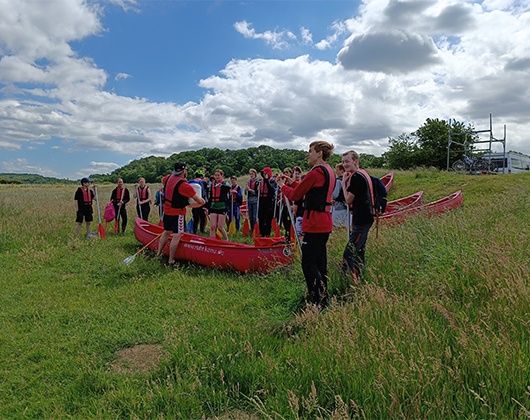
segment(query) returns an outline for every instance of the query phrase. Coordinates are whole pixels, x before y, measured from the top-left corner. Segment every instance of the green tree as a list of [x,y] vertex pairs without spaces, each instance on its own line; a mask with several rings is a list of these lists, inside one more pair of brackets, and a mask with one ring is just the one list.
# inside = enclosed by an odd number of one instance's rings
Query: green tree
[[389,150],[382,155],[389,168],[394,169],[401,169],[406,170],[417,166],[421,166],[420,159],[420,150],[415,137],[410,134],[403,133],[396,138],[389,138]]
[[477,135],[472,133],[475,128],[471,125],[465,126],[463,122],[452,121],[450,125],[446,120],[432,119],[427,119],[425,123],[412,134],[417,137],[417,144],[420,150],[420,160],[422,166],[431,166],[440,169],[446,169],[447,165],[447,156],[449,136],[451,132],[451,139],[457,143],[452,143],[450,153],[450,164],[460,157],[466,148],[471,151],[473,143],[477,138]]

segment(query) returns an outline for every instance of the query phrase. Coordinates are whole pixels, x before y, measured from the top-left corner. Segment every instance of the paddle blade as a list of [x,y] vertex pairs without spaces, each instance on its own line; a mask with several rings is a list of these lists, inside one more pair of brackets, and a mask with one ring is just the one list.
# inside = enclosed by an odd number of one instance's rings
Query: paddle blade
[[294,227],[294,223],[291,223],[290,230],[290,237],[291,241],[295,241],[296,242],[295,238],[296,238],[295,234],[296,235]]
[[228,234],[232,235],[236,234],[237,231],[236,228],[235,220],[232,220],[230,223],[229,227]]
[[250,226],[249,219],[245,219],[244,222],[242,229],[242,235],[246,237],[247,236],[249,235],[250,231]]
[[98,228],[98,233],[101,239],[105,239],[106,237],[106,231],[102,223],[99,223]]
[[216,230],[216,239],[222,239],[222,236],[219,230]]
[[273,231],[277,231],[276,230],[278,226],[278,225],[276,217],[275,216],[272,220],[272,224],[271,226]]
[[119,228],[119,220],[116,220],[114,225],[113,232],[113,233],[117,233]]
[[[280,225],[276,224],[276,226],[274,226],[274,232],[275,237],[279,237],[281,236],[281,232]],[[275,220],[274,218],[273,220]],[[272,224],[274,225],[274,223]]]
[[132,263],[135,259],[136,258],[136,254],[132,255],[128,257],[123,260],[124,264],[128,265]]
[[258,223],[256,222],[254,226],[253,232],[252,235],[253,238],[258,237],[260,236],[259,227]]

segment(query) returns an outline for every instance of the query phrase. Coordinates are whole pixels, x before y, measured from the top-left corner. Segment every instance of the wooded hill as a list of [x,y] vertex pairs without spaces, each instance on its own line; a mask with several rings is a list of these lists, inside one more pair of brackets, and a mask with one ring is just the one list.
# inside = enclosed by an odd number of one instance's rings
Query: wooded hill
[[[304,171],[309,169],[305,150],[283,149],[275,149],[269,146],[262,145],[254,148],[235,150],[223,150],[216,148],[205,148],[195,151],[187,151],[173,154],[167,158],[152,156],[135,160],[109,174],[93,174],[89,176],[93,182],[115,182],[117,178],[122,178],[126,184],[138,181],[138,177],[143,176],[148,183],[159,182],[163,176],[171,172],[175,162],[187,162],[189,178],[196,169],[206,168],[208,177],[217,169],[222,169],[227,177],[234,175],[239,176],[247,174],[250,168],[254,168],[259,172],[265,167],[270,167],[276,173],[286,167],[300,166]],[[377,158],[372,155],[362,155],[362,164],[366,167],[381,166],[382,158]],[[333,166],[341,161],[341,154],[334,154],[328,162]]]

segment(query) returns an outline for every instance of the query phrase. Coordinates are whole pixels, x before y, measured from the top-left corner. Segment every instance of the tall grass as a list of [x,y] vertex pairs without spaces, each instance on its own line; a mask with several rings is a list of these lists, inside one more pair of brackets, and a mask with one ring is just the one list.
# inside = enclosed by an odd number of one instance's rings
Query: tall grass
[[[397,226],[380,225],[377,240],[371,231],[367,250],[368,265],[363,285],[353,286],[340,275],[340,263],[346,235],[342,229],[331,234],[328,257],[333,308],[321,313],[303,305],[305,286],[299,263],[265,276],[222,272],[186,264],[171,270],[147,252],[128,266],[121,262],[139,248],[130,227],[125,235],[108,235],[106,240],[75,238],[73,187],[0,186],[0,263],[2,270],[0,301],[0,417],[55,418],[311,418],[530,418],[530,266],[530,179],[529,175],[467,176],[424,170],[396,173],[390,199],[424,190],[427,200],[434,200],[462,188],[464,195],[464,207],[432,218],[417,217]],[[159,351],[154,366],[146,369],[132,361],[122,369],[115,368],[121,350],[140,344],[154,344]],[[111,186],[102,186],[99,199],[110,195]]]

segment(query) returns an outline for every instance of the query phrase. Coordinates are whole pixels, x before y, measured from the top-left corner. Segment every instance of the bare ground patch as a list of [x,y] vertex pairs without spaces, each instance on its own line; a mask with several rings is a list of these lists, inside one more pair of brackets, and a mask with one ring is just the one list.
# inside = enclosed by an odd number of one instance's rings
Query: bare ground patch
[[110,370],[115,372],[136,373],[144,373],[157,366],[163,356],[162,344],[139,344],[134,346],[117,351],[117,359],[110,363]]

